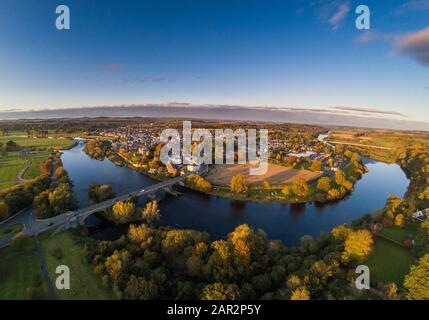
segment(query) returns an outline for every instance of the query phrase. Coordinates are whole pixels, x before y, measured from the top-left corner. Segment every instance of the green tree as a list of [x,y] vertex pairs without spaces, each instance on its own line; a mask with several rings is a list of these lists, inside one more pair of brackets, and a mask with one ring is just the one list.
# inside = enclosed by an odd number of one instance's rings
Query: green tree
[[88,193],[89,202],[90,204],[94,204],[102,202],[115,197],[115,194],[113,190],[111,185],[105,184],[91,184],[89,188]]
[[422,223],[421,224],[421,228],[422,228],[426,231],[428,238],[429,236],[429,219],[427,219]]

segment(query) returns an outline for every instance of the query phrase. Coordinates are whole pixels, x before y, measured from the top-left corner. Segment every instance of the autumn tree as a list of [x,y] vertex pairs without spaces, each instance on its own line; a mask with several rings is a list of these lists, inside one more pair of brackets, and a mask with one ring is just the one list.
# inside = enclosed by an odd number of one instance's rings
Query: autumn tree
[[242,175],[236,175],[232,177],[230,181],[230,188],[232,192],[239,193],[243,192],[248,189],[247,182],[246,178]]
[[234,231],[229,234],[228,239],[228,243],[230,243],[232,248],[232,255],[236,269],[237,269],[238,273],[243,274],[246,272],[248,267],[252,261],[255,261],[262,256],[265,250],[266,242],[266,236],[263,230],[250,228],[246,223],[237,227]]
[[395,218],[395,225],[401,227],[402,227],[404,223],[404,219],[405,219],[403,214],[397,214]]
[[262,183],[262,187],[265,189],[270,189],[271,187],[270,183],[268,182],[270,181],[265,181]]
[[310,293],[307,289],[307,288],[303,286],[304,287],[300,287],[292,291],[291,298],[291,300],[310,300]]
[[309,191],[309,187],[307,183],[304,179],[298,179],[291,184],[290,189],[295,196],[299,198],[303,198],[307,196]]
[[350,233],[352,233],[353,230],[345,224],[341,225],[340,225],[332,229],[331,233],[332,235],[335,239],[340,241],[343,242],[349,237]]
[[282,194],[286,196],[290,196],[291,194],[291,189],[289,185],[285,185],[287,186],[283,186],[282,189]]
[[125,288],[124,293],[126,299],[137,300],[152,300],[158,298],[158,289],[154,281],[145,279],[144,277],[138,277],[132,274]]
[[136,207],[134,203],[130,201],[126,202],[122,201],[118,201],[120,202],[115,203],[111,211],[111,215],[110,215],[115,222],[121,224],[126,223],[132,221],[136,218]]
[[10,217],[10,211],[8,206],[4,201],[0,201],[0,221],[3,220],[4,220]]
[[372,251],[373,239],[371,234],[368,230],[359,230],[350,232],[345,240],[344,245],[344,250],[342,256],[343,261],[347,262],[352,261],[360,262],[364,260]]
[[90,204],[94,204],[102,202],[115,197],[115,193],[112,188],[112,186],[107,184],[91,184],[89,188],[88,193],[89,202]]
[[153,238],[154,234],[151,229],[150,227],[145,224],[142,224],[138,226],[131,224],[128,231],[128,239],[133,243],[137,244],[141,244]]
[[342,170],[338,170],[335,172],[334,179],[335,183],[339,186],[345,185],[344,184],[346,180],[345,175],[345,174]]
[[406,295],[407,299],[414,300],[429,300],[429,253],[420,258],[418,265],[411,266],[411,270],[409,274],[405,276],[404,283],[404,287],[406,291]]
[[125,250],[117,251],[116,249],[113,254],[107,258],[105,262],[105,266],[106,272],[110,275],[112,279],[116,280],[119,276],[122,269],[124,268],[128,261],[129,257],[129,253]]
[[212,186],[210,182],[202,177],[198,175],[193,175],[195,176],[188,177],[188,181],[194,185],[194,186],[203,191],[207,192],[211,190],[212,188]]
[[63,166],[59,166],[55,169],[55,173],[54,173],[56,177],[60,177],[64,175],[65,173],[66,175],[66,172]]
[[323,177],[319,179],[317,183],[317,189],[321,191],[328,192],[330,188],[330,179],[327,177]]
[[44,160],[46,161],[42,161],[40,165],[40,174],[50,174],[51,168],[51,164],[52,164],[51,160]]
[[239,299],[239,292],[238,287],[234,284],[226,284],[218,282],[216,282],[216,283],[205,286],[203,290],[202,297],[200,297],[204,300],[235,300]]
[[341,193],[340,190],[336,189],[330,189],[327,194],[328,200],[335,200],[340,198],[341,197]]
[[421,228],[426,231],[427,236],[429,237],[429,219],[426,219],[425,221],[421,223]]
[[426,187],[423,192],[421,192],[418,196],[419,199],[422,200],[429,200],[429,187]]
[[310,168],[311,171],[316,172],[321,171],[322,163],[322,161],[318,160],[312,160]]
[[395,282],[393,282],[388,285],[387,295],[389,298],[390,299],[396,299],[398,296],[398,288]]
[[142,218],[148,222],[148,223],[152,223],[160,219],[160,211],[158,207],[158,201],[154,200],[152,201],[147,202],[145,207],[142,211]]

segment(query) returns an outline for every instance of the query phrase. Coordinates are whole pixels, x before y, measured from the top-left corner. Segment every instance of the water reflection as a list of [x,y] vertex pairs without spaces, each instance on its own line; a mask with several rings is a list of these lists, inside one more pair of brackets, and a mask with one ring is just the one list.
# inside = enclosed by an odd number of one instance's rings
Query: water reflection
[[[178,198],[162,192],[157,193],[157,197],[161,199],[160,206],[162,215],[160,224],[184,228],[190,228],[209,232],[212,238],[224,237],[238,225],[244,223],[263,229],[271,239],[279,239],[288,245],[297,245],[301,236],[307,234],[319,237],[321,230],[330,231],[333,227],[343,223],[349,223],[353,220],[384,206],[386,200],[391,193],[402,197],[408,185],[408,181],[404,173],[399,166],[378,162],[365,158],[364,160],[370,170],[355,186],[355,190],[352,195],[340,201],[323,204],[313,203],[304,204],[260,203],[229,200],[224,198],[205,195],[193,190],[177,187],[182,194]],[[85,207],[87,203],[87,194],[89,185],[94,182],[111,184],[118,195],[133,191],[156,182],[128,168],[116,166],[108,160],[98,161],[90,158],[82,150],[82,146],[78,146],[63,153],[63,162],[74,184],[74,190],[79,202],[79,207]],[[101,231],[100,222],[90,219],[86,222],[92,226],[98,225]],[[142,206],[147,199],[143,198],[138,200]]]

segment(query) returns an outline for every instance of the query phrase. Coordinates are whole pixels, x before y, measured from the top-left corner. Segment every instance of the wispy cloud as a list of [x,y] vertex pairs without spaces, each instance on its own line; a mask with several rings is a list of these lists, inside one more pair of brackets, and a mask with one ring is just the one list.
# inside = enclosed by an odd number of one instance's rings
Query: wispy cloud
[[415,32],[413,32],[402,34],[376,33],[368,32],[357,38],[357,42],[361,44],[365,44],[373,42],[387,42],[392,48],[394,54],[408,56],[420,63],[424,65],[429,65],[429,27]]
[[429,65],[429,26],[428,28],[412,33],[410,33],[404,36],[398,41],[396,45],[396,49],[402,54],[408,55],[417,61],[422,64]]
[[373,42],[385,42],[394,44],[394,43],[400,39],[400,35],[388,34],[378,33],[370,31],[367,31],[358,37],[356,40],[358,43],[365,44]]
[[106,64],[101,64],[97,65],[97,69],[99,72],[107,74],[122,70],[126,69],[126,64],[120,63],[110,63]]
[[378,116],[374,113],[365,116],[358,114],[347,114],[347,112],[328,112],[318,109],[303,109],[263,107],[254,107],[234,105],[196,105],[188,103],[169,103],[167,104],[145,104],[110,106],[101,106],[78,108],[69,108],[46,110],[38,110],[19,112],[0,112],[0,119],[14,119],[69,118],[110,116],[115,117],[146,117],[192,119],[221,119],[237,121],[256,121],[261,122],[266,121],[284,123],[302,123],[324,125],[383,128],[389,128],[399,130],[422,130],[429,131],[429,122],[410,121],[405,119],[396,119]]
[[135,77],[124,78],[123,81],[125,83],[135,84],[152,83],[170,82],[174,81],[173,80],[167,77],[162,76],[158,77],[138,76],[133,76]]
[[321,23],[329,25],[332,30],[335,31],[339,29],[343,23],[351,9],[349,0],[313,0],[311,1],[305,1],[302,7],[298,8],[295,13],[296,15],[300,17],[307,13],[314,14]]
[[394,111],[377,109],[375,108],[356,107],[350,106],[335,106],[331,108],[333,109],[345,111],[351,111],[356,112],[373,114],[388,115],[394,115],[398,116],[405,117],[405,115],[401,113]]
[[409,0],[411,1],[407,1],[400,6],[399,7],[395,12],[397,14],[401,14],[411,12],[422,11],[429,10],[429,0]]
[[331,26],[332,30],[337,30],[341,25],[347,16],[350,10],[350,6],[348,2],[344,3],[341,3],[337,8],[333,15],[330,17],[328,21]]

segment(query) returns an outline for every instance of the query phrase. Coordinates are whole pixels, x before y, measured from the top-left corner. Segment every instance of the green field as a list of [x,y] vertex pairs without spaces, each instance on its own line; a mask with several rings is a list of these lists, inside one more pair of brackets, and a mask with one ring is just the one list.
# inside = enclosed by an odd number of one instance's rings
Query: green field
[[18,176],[19,172],[25,163],[28,159],[23,158],[16,156],[12,155],[7,157],[0,157],[0,189],[6,188],[11,186],[17,183]]
[[26,136],[13,135],[9,136],[0,136],[0,143],[5,143],[10,140],[14,141],[16,143],[20,146],[24,148],[43,148],[62,149],[68,148],[74,144],[74,141],[68,138],[51,138],[53,139],[45,138],[29,138]]
[[[115,299],[112,291],[108,288],[104,287],[100,276],[95,273],[92,266],[85,261],[82,245],[73,243],[72,235],[68,232],[65,232],[52,237],[46,233],[40,237],[42,248],[46,261],[51,279],[55,284],[55,279],[58,275],[55,274],[55,270],[58,265],[65,265],[69,267],[70,271],[70,290],[56,290],[57,295],[60,299],[79,300],[88,300]],[[56,248],[59,248],[62,254],[62,259],[56,259],[52,254]]]
[[40,293],[40,298],[47,299],[48,295],[39,267],[39,260],[35,253],[34,247],[35,243],[32,238],[27,245],[21,249],[18,250],[12,247],[0,249],[0,300],[16,300],[25,299],[27,288],[32,287],[33,277],[38,276],[42,279],[42,284],[38,289]]
[[413,260],[408,251],[403,247],[382,238],[378,238],[376,241],[373,252],[368,259],[366,263],[370,270],[371,281],[386,283],[394,282],[400,287],[402,288],[404,276],[408,273]]
[[408,239],[411,236],[416,235],[419,230],[419,225],[414,222],[407,222],[403,228],[401,228],[397,226],[388,227],[384,227],[381,231],[381,235],[386,238],[397,242],[401,244],[403,244],[404,240]]
[[22,179],[30,179],[34,178],[40,174],[40,166],[41,162],[47,159],[49,152],[37,152],[31,153],[24,157],[21,156],[19,152],[9,152],[7,157],[0,157],[0,190],[6,188],[10,187],[18,183],[19,174],[22,168],[23,169],[27,162],[30,162],[30,166],[24,172]]
[[41,155],[33,156],[31,158],[31,165],[25,172],[23,176],[24,179],[32,179],[40,175],[40,167],[41,163],[47,159],[48,155],[48,153],[42,153]]
[[19,173],[27,161],[31,161],[31,166],[24,172],[23,179],[31,179],[39,175],[40,163],[47,158],[50,150],[57,149],[67,149],[74,145],[74,141],[67,138],[55,138],[51,139],[47,138],[41,138],[35,139],[24,136],[12,135],[14,136],[0,136],[0,143],[5,143],[10,140],[15,141],[20,147],[28,149],[23,157],[20,152],[8,152],[6,156],[0,155],[0,189],[8,188],[18,183],[18,177]]
[[15,224],[2,231],[0,231],[0,239],[5,236],[7,236],[11,234],[17,233],[17,232],[21,231],[23,226],[20,224]]

